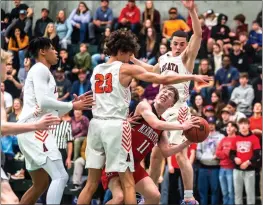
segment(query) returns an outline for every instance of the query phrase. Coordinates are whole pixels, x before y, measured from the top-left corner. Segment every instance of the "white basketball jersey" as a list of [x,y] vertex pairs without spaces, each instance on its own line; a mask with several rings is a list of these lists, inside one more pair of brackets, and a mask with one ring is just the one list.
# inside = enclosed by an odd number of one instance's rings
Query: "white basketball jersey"
[[130,88],[123,87],[120,83],[119,77],[120,69],[122,62],[116,61],[110,64],[106,62],[95,67],[91,78],[91,82],[94,99],[96,104],[93,108],[92,112],[94,117],[105,119],[106,118],[127,119],[127,115],[128,115],[131,98]]
[[[170,73],[175,74],[175,73],[180,75],[191,74],[185,67],[183,63],[181,55],[176,57],[172,56],[171,52],[168,52],[160,57],[159,59],[160,71],[161,75],[167,75]],[[189,89],[190,81],[185,82],[171,85],[174,87],[178,90],[179,94],[179,98],[178,103],[183,103],[187,101],[189,97]]]

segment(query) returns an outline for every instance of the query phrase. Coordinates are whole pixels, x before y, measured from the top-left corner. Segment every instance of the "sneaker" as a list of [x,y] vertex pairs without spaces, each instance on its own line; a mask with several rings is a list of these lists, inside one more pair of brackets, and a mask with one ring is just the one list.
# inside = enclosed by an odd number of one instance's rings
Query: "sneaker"
[[20,170],[19,170],[15,173],[17,174],[11,175],[11,177],[13,180],[18,180],[25,179],[24,170],[22,169]]
[[19,152],[14,156],[14,160],[17,160],[15,161],[19,160],[19,159],[21,155],[21,153]]
[[199,205],[198,201],[194,200],[196,199],[193,199],[189,200],[183,200],[181,203],[181,205]]
[[80,187],[82,186],[75,184],[74,183],[73,188],[70,189],[70,191],[78,191],[82,188]]

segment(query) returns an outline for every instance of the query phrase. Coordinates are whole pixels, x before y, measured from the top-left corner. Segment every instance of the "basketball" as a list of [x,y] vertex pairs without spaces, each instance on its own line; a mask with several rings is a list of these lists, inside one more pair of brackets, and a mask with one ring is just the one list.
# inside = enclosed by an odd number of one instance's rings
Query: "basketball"
[[201,127],[197,128],[194,127],[188,130],[184,131],[184,134],[187,139],[192,142],[197,143],[202,142],[208,137],[209,131],[209,125],[207,121],[203,118],[202,117],[198,117],[200,121],[199,126]]

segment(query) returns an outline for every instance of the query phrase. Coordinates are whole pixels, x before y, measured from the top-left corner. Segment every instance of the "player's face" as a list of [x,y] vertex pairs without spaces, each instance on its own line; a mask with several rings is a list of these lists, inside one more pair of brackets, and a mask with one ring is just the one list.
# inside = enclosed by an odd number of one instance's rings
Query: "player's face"
[[235,127],[231,125],[233,124],[229,123],[226,128],[226,131],[228,135],[232,135],[236,133],[236,131],[237,131]]
[[130,59],[130,58],[133,54],[130,52],[126,52],[128,53],[121,52],[119,51],[117,55],[118,62],[119,61],[120,61],[124,63],[129,63]]
[[157,103],[161,105],[165,108],[168,109],[168,108],[173,106],[174,102],[174,98],[175,96],[174,92],[171,91],[166,89],[162,89],[157,96],[156,101]]
[[249,131],[249,127],[250,127],[248,123],[243,123],[245,122],[241,123],[238,125],[239,129],[239,131],[242,133],[240,134],[244,133],[247,133]]
[[171,44],[171,48],[173,55],[178,56],[185,50],[187,46],[187,42],[186,38],[182,37],[178,37],[177,36],[173,37]]
[[6,64],[5,63],[1,63],[1,80],[2,82],[6,80]]
[[52,46],[48,49],[45,49],[44,54],[45,52],[45,57],[48,63],[52,65],[56,65],[58,61],[58,54],[54,47],[51,45]]

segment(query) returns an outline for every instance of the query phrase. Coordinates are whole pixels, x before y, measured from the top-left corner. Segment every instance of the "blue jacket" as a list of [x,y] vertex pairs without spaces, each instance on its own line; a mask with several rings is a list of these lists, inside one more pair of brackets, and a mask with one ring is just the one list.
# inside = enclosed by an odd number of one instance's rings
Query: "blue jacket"
[[[80,81],[78,80],[74,82],[72,86],[71,94],[70,95],[72,101],[74,99],[73,94],[79,95]],[[84,92],[86,92],[90,90],[91,90],[91,84],[89,80],[87,78],[85,83],[84,81],[83,88],[84,86]]]
[[262,44],[262,30],[261,32],[257,32],[253,30],[251,32],[250,30],[248,43],[251,44],[258,44],[261,48]]

